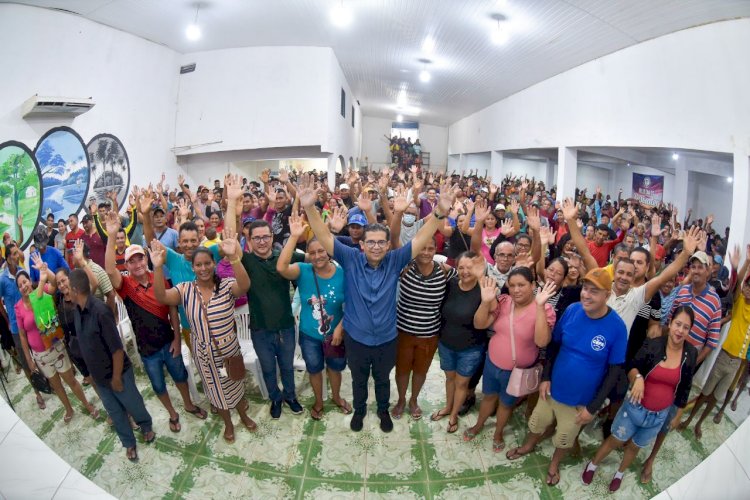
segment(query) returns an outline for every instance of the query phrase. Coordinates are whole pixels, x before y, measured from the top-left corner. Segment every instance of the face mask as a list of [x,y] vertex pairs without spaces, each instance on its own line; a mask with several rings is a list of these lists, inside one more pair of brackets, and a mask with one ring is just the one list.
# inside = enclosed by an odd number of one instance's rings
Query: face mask
[[409,226],[414,224],[416,220],[416,216],[413,214],[405,214],[403,217],[403,222],[404,224]]

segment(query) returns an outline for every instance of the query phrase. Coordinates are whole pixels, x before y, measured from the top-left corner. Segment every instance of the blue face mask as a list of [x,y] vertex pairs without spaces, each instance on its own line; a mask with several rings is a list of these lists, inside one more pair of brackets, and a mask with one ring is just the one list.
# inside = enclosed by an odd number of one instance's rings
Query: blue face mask
[[416,220],[416,216],[414,214],[410,214],[406,213],[408,214],[404,214],[403,219],[402,219],[404,224],[409,226],[414,224]]

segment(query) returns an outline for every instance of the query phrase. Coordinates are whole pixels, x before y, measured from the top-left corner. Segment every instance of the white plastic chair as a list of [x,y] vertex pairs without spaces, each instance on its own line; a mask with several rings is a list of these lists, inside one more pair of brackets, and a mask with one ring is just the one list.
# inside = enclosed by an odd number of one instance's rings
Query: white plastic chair
[[196,402],[201,398],[195,380],[192,356],[190,350],[185,343],[181,343],[181,355],[188,374],[188,385],[190,396],[193,402]]
[[268,391],[262,375],[262,371],[259,360],[256,353],[252,342],[250,326],[250,320],[249,313],[235,314],[237,334],[243,357],[243,361],[246,368],[255,378],[262,396],[266,400],[268,397]]
[[135,333],[133,329],[132,323],[128,316],[127,309],[123,302],[117,296],[116,301],[118,313],[118,318],[117,327],[125,352],[127,352],[128,343],[131,342],[134,348],[134,355],[130,357],[142,368],[143,364],[139,354],[135,337]]
[[[301,371],[307,371],[306,364],[302,355],[301,348],[299,344],[299,337],[300,333],[299,328],[299,316],[301,312],[301,302],[299,292],[299,288],[297,288],[293,297],[292,306],[292,310],[295,321],[295,349],[293,365],[294,370]],[[327,383],[326,370],[324,369],[322,373],[323,380],[322,383],[322,397],[324,401],[327,399]]]

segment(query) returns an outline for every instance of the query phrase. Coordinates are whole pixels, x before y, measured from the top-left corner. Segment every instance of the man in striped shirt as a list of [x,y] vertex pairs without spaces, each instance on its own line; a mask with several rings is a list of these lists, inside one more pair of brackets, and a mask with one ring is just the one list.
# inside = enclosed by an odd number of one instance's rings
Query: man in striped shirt
[[705,252],[699,250],[689,260],[690,283],[679,287],[676,292],[670,316],[675,309],[683,305],[690,305],[695,314],[695,321],[687,339],[699,352],[697,363],[697,369],[714,348],[718,347],[720,334],[721,308],[720,298],[714,289],[707,282],[710,275],[710,260]]

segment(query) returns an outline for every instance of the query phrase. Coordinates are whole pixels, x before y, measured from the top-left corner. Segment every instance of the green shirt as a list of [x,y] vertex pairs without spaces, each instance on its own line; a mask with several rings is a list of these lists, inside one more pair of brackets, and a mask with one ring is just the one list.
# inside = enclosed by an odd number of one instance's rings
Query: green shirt
[[[274,249],[269,259],[263,259],[252,253],[243,253],[242,263],[252,282],[248,293],[251,315],[250,327],[254,330],[271,330],[275,331],[294,327],[294,320],[291,309],[290,286],[290,281],[284,278],[276,271],[276,267],[280,251]],[[304,255],[296,252],[292,255],[291,263],[304,262]]]

